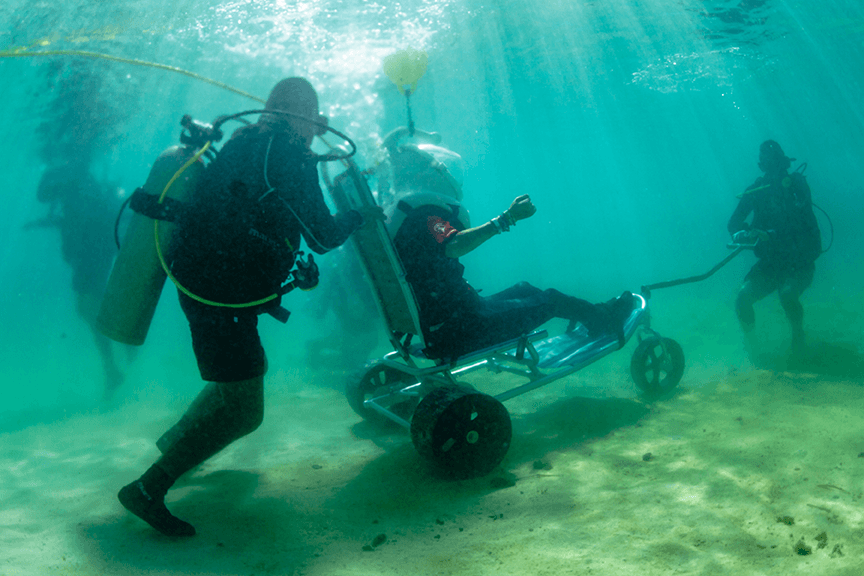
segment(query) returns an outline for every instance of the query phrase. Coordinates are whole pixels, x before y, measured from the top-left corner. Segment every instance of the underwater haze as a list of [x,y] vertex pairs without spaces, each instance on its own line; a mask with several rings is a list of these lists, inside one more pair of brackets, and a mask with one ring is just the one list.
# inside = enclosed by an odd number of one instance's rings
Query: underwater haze
[[[832,486],[796,500],[798,524],[778,523],[783,495],[796,494],[791,477],[767,479],[751,449],[772,445],[770,465],[792,474],[863,423],[849,411],[864,402],[864,358],[861,297],[864,285],[864,6],[859,1],[717,0],[410,0],[395,2],[348,0],[143,0],[128,2],[4,0],[0,8],[0,142],[6,225],[0,228],[0,469],[0,553],[0,574],[142,574],[862,574],[864,517],[859,512],[864,445],[850,440],[842,462],[818,462],[819,471],[842,470],[847,483],[811,472],[808,486]],[[811,353],[805,366],[788,363],[788,329],[775,294],[756,305],[764,349],[758,357],[746,355],[734,311],[735,294],[755,258],[746,251],[704,281],[654,291],[649,300],[654,327],[681,343],[688,361],[679,396],[658,406],[626,391],[630,349],[514,408],[514,451],[500,473],[515,485],[500,491],[486,480],[453,483],[406,471],[420,495],[387,484],[416,460],[406,436],[366,437],[340,392],[354,368],[391,351],[383,327],[334,336],[342,327],[329,308],[327,284],[340,270],[322,254],[322,287],[285,297],[289,323],[260,320],[269,362],[266,426],[218,464],[195,473],[212,481],[184,487],[187,516],[198,506],[227,508],[217,536],[189,546],[161,537],[120,508],[113,495],[157,455],[152,442],[180,416],[202,386],[185,320],[170,282],[165,288],[145,345],[134,348],[103,340],[87,323],[99,301],[82,287],[111,268],[115,218],[124,200],[145,181],[157,155],[178,141],[184,114],[208,123],[221,115],[258,108],[279,79],[299,75],[312,81],[330,125],[355,140],[359,168],[375,171],[384,135],[408,122],[406,98],[382,70],[385,57],[405,48],[426,51],[429,64],[409,99],[416,128],[440,133],[443,145],[465,159],[464,203],[476,225],[501,213],[518,194],[530,194],[538,213],[462,259],[468,281],[488,295],[522,280],[598,302],[646,285],[705,273],[729,254],[726,224],[741,194],[758,175],[759,143],[773,138],[808,178],[825,249],[803,302]],[[725,424],[764,423],[700,473],[734,479],[741,494],[678,485],[687,465],[670,466],[656,488],[644,484],[625,492],[587,481],[593,454],[625,459],[673,445],[697,459],[712,452],[712,443],[698,433]],[[77,219],[61,224],[48,195],[89,178],[98,182],[100,197],[86,201]],[[570,492],[583,482],[613,516],[656,519],[656,531],[586,515],[567,520],[563,511],[591,505],[591,496]],[[724,498],[742,510],[764,505],[764,532],[741,528],[754,518],[718,519],[705,511]],[[548,411],[558,396],[572,409],[590,407],[604,423],[573,432],[568,415]],[[65,233],[78,238],[80,256],[68,254]],[[838,521],[801,520],[823,508]],[[76,258],[93,263],[81,278],[70,264]],[[330,356],[310,353],[310,342],[326,342]],[[604,473],[631,475],[613,458]],[[386,543],[361,550],[378,532],[387,533]],[[217,474],[222,469],[247,471],[240,481]],[[810,427],[814,444],[790,435]],[[823,525],[831,541],[822,548],[815,539]],[[545,423],[552,420],[571,432],[564,438]],[[800,538],[813,546],[807,555],[792,546]],[[845,515],[822,498],[846,501]],[[51,492],[66,494],[67,501],[43,500]],[[57,165],[55,189],[44,183]],[[539,485],[547,465],[552,485]],[[657,434],[653,450],[641,434]],[[683,506],[666,510],[654,498]],[[130,216],[119,219],[120,238]]]

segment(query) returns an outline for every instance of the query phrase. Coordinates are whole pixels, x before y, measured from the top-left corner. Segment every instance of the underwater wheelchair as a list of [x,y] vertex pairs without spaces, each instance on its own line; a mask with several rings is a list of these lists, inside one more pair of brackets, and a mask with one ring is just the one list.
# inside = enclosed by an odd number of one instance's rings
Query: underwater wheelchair
[[[639,340],[630,363],[631,377],[644,394],[653,397],[663,397],[677,386],[684,372],[684,355],[679,343],[652,330],[646,296],[634,293],[634,307],[624,324],[624,343],[612,332],[593,339],[582,325],[573,330],[550,338],[546,330],[539,330],[460,357],[453,361],[429,359],[424,354],[425,342],[417,303],[384,221],[375,221],[360,228],[352,236],[352,241],[385,322],[394,351],[369,364],[361,377],[347,383],[345,392],[349,405],[358,415],[373,423],[395,423],[410,431],[413,444],[420,455],[449,476],[465,478],[481,476],[492,471],[506,456],[512,436],[511,420],[503,402],[544,386],[576,372],[619,349],[635,335]],[[376,203],[366,179],[351,159],[345,161],[348,168],[328,183],[333,200],[338,210],[342,211]],[[479,370],[516,375],[521,384],[493,396],[483,393],[460,381],[460,377]]]

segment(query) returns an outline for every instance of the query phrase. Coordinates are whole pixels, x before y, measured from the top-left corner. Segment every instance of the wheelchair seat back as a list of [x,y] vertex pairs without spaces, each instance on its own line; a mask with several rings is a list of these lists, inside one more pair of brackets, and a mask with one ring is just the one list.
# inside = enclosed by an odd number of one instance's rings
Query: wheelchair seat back
[[[352,235],[352,242],[371,287],[395,348],[402,349],[400,341],[405,334],[420,338],[420,347],[425,348],[417,303],[411,287],[405,278],[404,268],[396,252],[384,222],[376,220],[365,224]],[[354,162],[349,159],[345,161],[349,168],[334,179],[330,187],[331,196],[339,212],[377,204],[367,182]]]

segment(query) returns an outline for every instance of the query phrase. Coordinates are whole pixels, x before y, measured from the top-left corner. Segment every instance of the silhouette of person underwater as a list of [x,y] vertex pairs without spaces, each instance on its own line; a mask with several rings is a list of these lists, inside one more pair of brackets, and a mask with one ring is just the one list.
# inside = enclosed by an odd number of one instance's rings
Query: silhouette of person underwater
[[72,287],[75,294],[77,314],[89,327],[103,367],[105,398],[110,397],[123,382],[124,376],[117,363],[112,342],[97,330],[95,323],[101,300],[116,253],[113,237],[113,227],[119,203],[112,187],[96,180],[90,173],[88,163],[72,161],[45,169],[37,188],[37,200],[49,205],[49,214],[44,218],[29,224],[28,228],[49,227],[59,229],[63,259],[72,268]]
[[[777,142],[768,139],[760,145],[759,166],[764,173],[739,196],[740,200],[729,221],[727,227],[735,242],[746,243],[755,242],[754,252],[758,260],[747,274],[736,299],[736,312],[745,335],[752,333],[755,323],[754,303],[776,291],[792,329],[792,353],[798,356],[805,351],[805,337],[803,325],[804,311],[799,299],[812,282],[815,270],[815,262],[822,250],[820,231],[814,214],[810,188],[803,174],[798,171],[787,172],[793,159],[787,157]],[[752,222],[745,221],[752,213]]]

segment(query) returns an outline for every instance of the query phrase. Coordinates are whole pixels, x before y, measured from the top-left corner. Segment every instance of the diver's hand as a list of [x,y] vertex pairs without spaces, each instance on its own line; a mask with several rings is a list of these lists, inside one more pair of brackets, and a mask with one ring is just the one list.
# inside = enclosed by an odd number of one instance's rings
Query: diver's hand
[[759,240],[764,242],[770,240],[771,236],[769,231],[758,229],[754,229],[750,231],[750,236],[754,239]]
[[508,212],[514,223],[519,220],[525,219],[533,216],[536,212],[536,208],[528,195],[526,194],[520,196],[513,200],[507,212]]
[[294,279],[293,284],[302,290],[307,291],[317,287],[319,279],[319,270],[317,265],[314,260],[313,255],[310,253],[306,259],[302,257],[304,253],[301,251],[297,253],[298,257],[296,261],[296,268],[292,271]]
[[732,242],[736,244],[751,244],[753,239],[750,230],[741,230],[732,235]]

